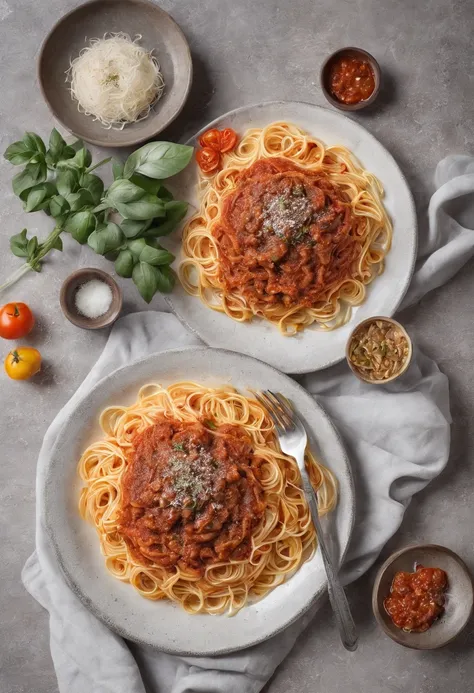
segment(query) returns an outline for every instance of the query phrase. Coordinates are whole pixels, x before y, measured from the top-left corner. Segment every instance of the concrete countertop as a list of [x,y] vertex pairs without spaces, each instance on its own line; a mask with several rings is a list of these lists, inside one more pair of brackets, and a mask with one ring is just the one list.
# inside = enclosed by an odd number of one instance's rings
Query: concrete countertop
[[[447,153],[472,153],[474,125],[473,91],[474,17],[472,0],[425,0],[259,0],[161,0],[160,5],[172,14],[187,36],[193,53],[195,79],[190,99],[182,115],[165,134],[168,139],[185,137],[224,111],[245,104],[277,98],[308,101],[326,106],[319,84],[319,68],[326,55],[342,45],[356,45],[371,51],[381,63],[385,87],[373,111],[351,116],[375,135],[397,159],[414,192],[423,234],[435,166]],[[3,298],[28,301],[38,318],[38,326],[29,342],[42,351],[46,365],[41,376],[30,383],[15,383],[0,374],[0,530],[1,538],[0,585],[0,690],[4,693],[53,693],[58,688],[50,656],[47,613],[25,592],[20,580],[21,567],[34,548],[35,465],[42,438],[50,422],[82,381],[104,345],[108,334],[81,331],[64,320],[59,307],[59,286],[72,270],[88,264],[110,269],[109,262],[70,242],[62,254],[56,253],[40,275],[31,273]],[[474,551],[472,542],[474,477],[470,457],[474,442],[474,394],[470,380],[474,350],[474,324],[471,320],[474,292],[472,261],[450,282],[401,316],[420,346],[437,362],[450,379],[453,437],[451,460],[444,473],[412,501],[399,532],[384,550],[381,559],[406,543],[422,541],[441,543],[459,552],[474,571]],[[323,609],[265,690],[271,693],[317,691],[363,693],[469,693],[474,675],[474,627],[472,623],[455,642],[439,652],[418,652],[403,649],[381,634],[371,614],[370,596],[375,568],[350,587],[348,593],[361,632],[360,647],[355,654],[346,653],[339,644],[329,607]],[[40,94],[35,72],[40,43],[54,22],[77,3],[73,0],[0,0],[0,151],[31,129],[47,138],[54,123]],[[40,213],[25,216],[11,190],[12,166],[0,160],[0,278],[6,278],[20,263],[8,251],[8,237],[26,227],[45,236],[52,224]],[[123,279],[126,312],[145,308],[131,283]],[[151,309],[163,308],[162,298],[154,298]],[[2,341],[2,359],[10,345]]]

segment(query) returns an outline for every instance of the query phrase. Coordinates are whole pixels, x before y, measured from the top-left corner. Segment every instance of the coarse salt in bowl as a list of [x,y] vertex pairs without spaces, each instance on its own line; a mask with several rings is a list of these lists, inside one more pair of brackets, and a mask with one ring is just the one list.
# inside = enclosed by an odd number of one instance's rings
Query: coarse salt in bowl
[[74,297],[76,307],[79,313],[88,318],[97,318],[105,314],[109,309],[113,299],[112,291],[109,285],[105,282],[99,279],[92,279],[79,286]]
[[115,280],[107,272],[94,268],[84,268],[73,273],[65,280],[61,288],[60,297],[61,307],[66,318],[75,325],[84,329],[99,329],[110,325],[117,319],[122,307],[122,292]]

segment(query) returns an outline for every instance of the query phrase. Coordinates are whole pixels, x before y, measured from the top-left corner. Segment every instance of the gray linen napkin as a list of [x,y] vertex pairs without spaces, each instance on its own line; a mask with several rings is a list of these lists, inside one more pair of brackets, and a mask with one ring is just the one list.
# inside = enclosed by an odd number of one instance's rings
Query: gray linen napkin
[[[101,378],[116,368],[150,353],[173,347],[196,344],[198,340],[181,326],[173,315],[145,312],[126,316],[115,325],[102,355],[78,391],[58,415],[47,432],[38,460],[36,550],[26,563],[22,576],[26,589],[49,611],[52,655],[61,693],[111,693],[257,693],[292,647],[296,639],[316,612],[317,606],[282,633],[267,641],[244,651],[212,658],[177,657],[125,642],[88,612],[66,585],[46,536],[43,520],[43,499],[39,491],[51,449],[69,409]],[[343,579],[348,583],[363,574],[375,560],[383,546],[398,528],[410,499],[444,468],[449,455],[450,425],[448,382],[434,362],[415,349],[415,358],[403,381],[375,389],[356,380],[342,363],[324,372],[303,377],[301,381],[327,411],[343,437],[350,457],[356,482],[357,512],[354,532],[343,569]],[[437,192],[433,196],[429,209],[430,232],[420,245],[418,266],[403,307],[420,299],[425,293],[447,281],[474,253],[474,166],[474,158],[458,156],[445,159],[438,166],[436,173]],[[449,213],[448,205],[468,200],[470,208],[463,204],[463,227]]]

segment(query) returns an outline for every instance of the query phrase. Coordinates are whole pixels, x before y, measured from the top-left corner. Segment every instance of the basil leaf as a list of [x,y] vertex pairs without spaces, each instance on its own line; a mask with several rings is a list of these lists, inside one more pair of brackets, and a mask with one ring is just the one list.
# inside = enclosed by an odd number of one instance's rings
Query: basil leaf
[[27,165],[23,171],[15,175],[12,181],[12,186],[14,194],[18,196],[25,191],[41,182],[45,181],[47,172],[46,165],[45,163],[31,163]]
[[175,285],[176,280],[176,276],[174,272],[171,268],[167,266],[161,267],[155,267],[155,277],[157,290],[158,290],[162,293],[170,293],[173,289]]
[[72,212],[79,211],[88,206],[92,206],[94,203],[91,193],[87,190],[82,188],[76,192],[65,195],[65,197],[70,206]]
[[143,249],[146,245],[146,241],[143,237],[139,239],[135,239],[131,241],[128,241],[127,246],[129,250],[134,256],[137,261]]
[[123,179],[119,179],[113,183],[107,191],[104,202],[111,202],[115,208],[125,219],[138,220],[146,220],[151,219],[156,216],[164,216],[164,203],[155,196],[146,192],[141,188],[130,181]]
[[51,198],[49,205],[50,213],[55,219],[66,213],[70,211],[70,206],[66,199],[61,195],[56,195]]
[[186,215],[188,207],[188,203],[177,201],[172,201],[165,203],[166,218],[159,226],[150,228],[144,234],[145,237],[158,237],[167,235],[172,232]]
[[130,181],[124,179],[120,179],[113,182],[106,192],[106,199],[112,201],[112,203],[128,203],[140,200],[146,194],[144,190]]
[[20,257],[27,257],[27,247],[28,243],[27,236],[27,229],[23,229],[19,234],[13,235],[10,239],[10,247],[11,251],[15,256]]
[[27,248],[27,257],[28,261],[32,261],[33,260],[38,248],[38,240],[36,236],[34,236],[28,241]]
[[132,278],[140,293],[144,300],[148,303],[150,302],[157,290],[156,279],[156,268],[144,262],[139,262],[133,267]]
[[124,167],[122,162],[115,159],[113,159],[112,162],[112,169],[114,181],[115,181],[122,178],[123,176],[123,169]]
[[95,218],[91,211],[81,211],[69,216],[65,224],[65,231],[71,234],[71,236],[81,244],[85,244],[89,236],[95,227]]
[[61,135],[56,128],[53,128],[49,140],[49,147],[50,151],[54,154],[58,154],[67,146],[65,141]]
[[84,143],[82,139],[77,139],[77,140],[70,145],[69,145],[74,152],[78,152],[80,149],[84,148]]
[[125,219],[136,220],[148,220],[157,217],[165,216],[164,203],[155,196],[147,193],[144,193],[143,197],[135,202],[125,203],[115,203],[114,205],[116,209]]
[[19,141],[12,144],[8,147],[4,153],[4,158],[14,165],[19,165],[27,163],[37,154],[36,150],[32,150],[27,147],[24,142]]
[[141,262],[145,262],[149,264],[154,266],[165,265],[169,265],[176,258],[173,254],[162,248],[158,248],[146,245],[140,254],[139,259]]
[[92,198],[95,205],[99,204],[104,190],[104,185],[102,180],[98,176],[91,174],[84,174],[81,178],[81,188],[86,189],[90,192]]
[[77,173],[73,170],[66,170],[57,172],[56,181],[56,186],[59,193],[63,196],[65,196],[72,192],[76,192],[79,187],[79,181]]
[[118,275],[125,278],[129,278],[132,276],[133,268],[136,263],[136,260],[133,254],[128,250],[122,250],[119,254],[115,261],[115,269]]
[[140,174],[135,174],[130,177],[130,181],[147,192],[153,194],[157,195],[158,191],[162,187],[161,181],[157,180],[144,176]]
[[56,192],[56,188],[51,182],[44,182],[33,187],[28,190],[28,193],[25,206],[25,211],[30,212],[37,211],[42,208],[42,204],[45,200],[49,202],[49,200]]
[[104,199],[101,203],[101,204],[95,207],[92,211],[97,214],[98,214],[113,207],[113,204]]
[[55,240],[51,248],[54,249],[61,251],[63,250],[63,242],[60,236],[58,236]]
[[27,132],[22,139],[22,141],[28,149],[35,151],[37,153],[44,155],[46,152],[46,148],[42,139],[35,133]]
[[160,185],[160,186],[156,194],[161,199],[166,202],[172,201],[174,199],[173,195],[164,185]]
[[65,160],[75,157],[75,150],[67,144],[59,132],[53,127],[49,140],[49,148],[46,154],[46,162],[48,166],[55,167],[60,160]]
[[125,163],[123,174],[125,178],[129,178],[135,173],[140,173],[151,178],[158,179],[164,179],[176,174],[186,167],[191,159],[194,149],[190,146],[165,142],[153,142],[143,146],[137,150],[129,157]]
[[114,250],[116,250],[122,245],[124,238],[123,234],[119,226],[115,223],[109,222],[108,224],[92,232],[87,240],[89,246],[97,253],[101,255],[104,255]]
[[57,164],[57,168],[62,169],[71,169],[80,171],[85,169],[91,164],[92,158],[91,154],[89,150],[82,146],[75,154],[72,158],[59,161]]
[[121,223],[121,227],[125,237],[131,239],[142,233],[148,229],[151,224],[151,220],[145,221],[136,221],[128,219],[124,219]]

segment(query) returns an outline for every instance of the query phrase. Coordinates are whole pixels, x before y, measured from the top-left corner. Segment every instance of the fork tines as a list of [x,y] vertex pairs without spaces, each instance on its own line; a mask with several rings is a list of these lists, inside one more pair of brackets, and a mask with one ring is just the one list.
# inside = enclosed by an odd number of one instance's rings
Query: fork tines
[[276,393],[266,390],[260,393],[254,392],[256,398],[268,412],[277,430],[286,431],[292,431],[295,427],[293,412],[286,398],[279,393]]

